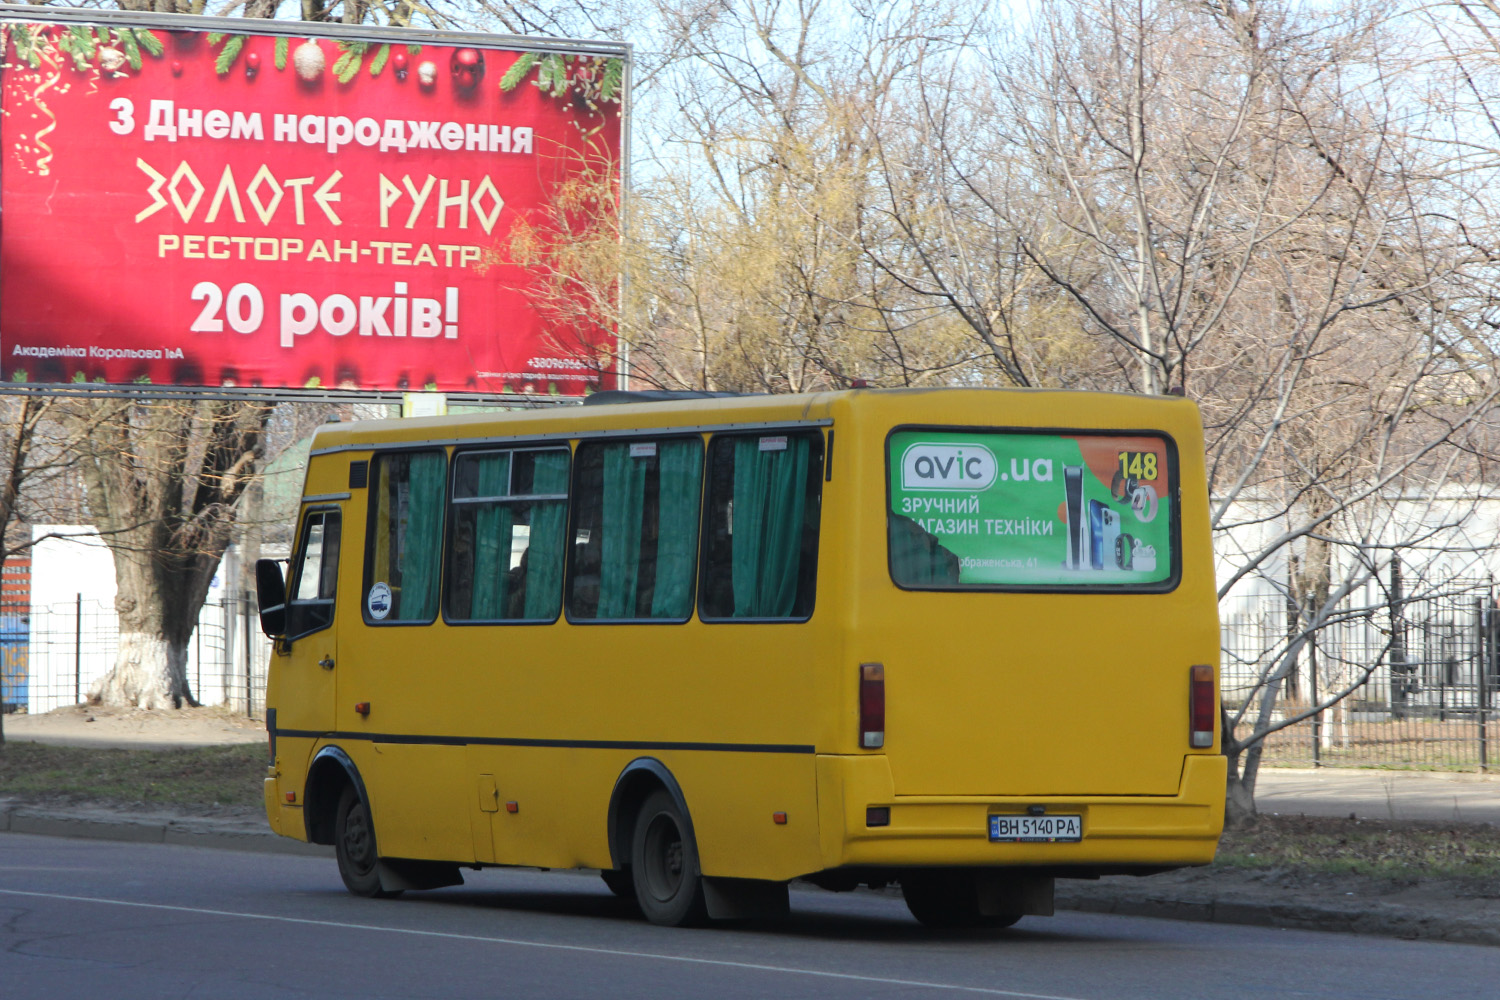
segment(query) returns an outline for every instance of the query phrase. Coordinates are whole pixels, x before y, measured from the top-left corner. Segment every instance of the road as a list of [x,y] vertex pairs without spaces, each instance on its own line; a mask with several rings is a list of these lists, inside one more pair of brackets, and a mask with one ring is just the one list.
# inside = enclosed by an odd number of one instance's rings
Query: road
[[1434,1000],[1492,995],[1500,975],[1500,949],[1281,930],[1080,914],[1026,919],[1009,931],[936,934],[914,924],[897,898],[794,891],[792,918],[777,925],[674,931],[645,924],[589,874],[521,871],[468,872],[469,885],[384,902],[347,896],[331,860],[185,847],[2,835],[0,839],[0,995],[9,1000],[206,998],[572,998],[741,998],[994,997],[1144,1000],[1283,997]]

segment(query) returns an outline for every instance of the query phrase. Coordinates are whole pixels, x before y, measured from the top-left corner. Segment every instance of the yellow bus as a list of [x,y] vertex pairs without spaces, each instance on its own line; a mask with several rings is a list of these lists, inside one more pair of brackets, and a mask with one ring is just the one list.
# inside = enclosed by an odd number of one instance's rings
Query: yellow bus
[[364,897],[460,883],[462,867],[592,868],[660,925],[785,912],[793,879],[837,890],[898,883],[914,916],[928,925],[1007,925],[1027,914],[1051,914],[1055,878],[1153,872],[1211,862],[1222,826],[1226,763],[1218,748],[1218,631],[1201,426],[1195,405],[1183,399],[1050,390],[856,390],[807,395],[665,398],[665,394],[600,393],[586,405],[520,412],[326,425],[315,436],[287,579],[272,560],[257,565],[263,627],[275,640],[267,697],[272,762],[264,786],[269,824],[283,836],[334,846],[345,886]]

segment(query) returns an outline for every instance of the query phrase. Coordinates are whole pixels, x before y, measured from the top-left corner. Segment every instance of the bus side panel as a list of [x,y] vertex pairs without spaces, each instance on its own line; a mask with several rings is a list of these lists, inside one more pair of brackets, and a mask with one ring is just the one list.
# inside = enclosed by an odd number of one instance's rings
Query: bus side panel
[[[470,746],[468,755],[475,784],[468,800],[487,816],[487,822],[475,825],[475,838],[490,837],[490,851],[496,863],[550,868],[609,867],[606,819],[612,776],[606,780],[605,758],[620,758],[620,752],[548,747]],[[580,764],[579,755],[592,755],[593,766]],[[488,810],[491,781],[494,789],[494,809]],[[477,841],[475,852],[483,855],[486,844]],[[623,768],[627,758],[618,761]]]
[[335,730],[356,738],[341,741],[355,758],[370,796],[380,852],[385,856],[458,861],[474,861],[473,838],[468,816],[472,795],[464,746],[453,743],[455,704],[464,689],[453,657],[434,653],[449,648],[443,625],[373,627],[363,623],[359,599],[341,601]]
[[[680,753],[664,758],[680,783],[691,814],[703,875],[784,880],[821,869],[815,756],[807,754],[721,753]],[[785,814],[785,824],[776,823],[777,813]]]
[[356,761],[368,792],[380,855],[389,857],[466,862],[475,861],[473,843],[465,809],[471,796],[463,779],[464,747],[451,746],[387,744],[364,742],[344,744]]
[[[655,753],[677,781],[687,802],[705,875],[784,880],[821,868],[815,765],[812,755],[689,751]],[[487,830],[492,840],[492,858],[496,863],[554,868],[612,866],[608,840],[608,808],[617,775],[640,754],[622,749],[470,746],[469,759],[478,777],[469,802],[476,831]],[[488,777],[493,779],[494,796],[491,808]],[[486,845],[478,842],[475,853],[484,855]],[[776,813],[785,813],[786,823],[775,822]]]
[[[771,830],[773,811],[788,811],[790,822],[808,823],[810,851],[816,853],[814,775],[811,761],[816,712],[815,683],[832,636],[814,622],[777,624],[657,624],[454,625],[427,630],[433,644],[447,650],[446,664],[426,668],[452,674],[439,703],[424,705],[420,717],[470,741],[462,824],[473,831],[483,855],[485,825],[492,827],[496,862],[547,866],[608,865],[607,821],[610,795],[622,771],[636,758],[659,759],[683,786],[703,857],[731,857],[744,842],[743,823],[767,827],[767,836],[786,839],[787,829]],[[483,797],[490,779],[495,783],[498,810],[485,824]],[[778,859],[769,868],[747,858],[754,871],[806,869]],[[749,799],[719,796],[738,782],[755,794]],[[505,746],[503,740],[564,743],[551,747]],[[785,782],[784,795],[771,794],[777,782]],[[516,801],[517,813],[505,813],[506,801]],[[622,742],[625,747],[598,747],[599,742]],[[728,847],[717,843],[722,831],[728,831]],[[728,808],[729,819],[710,815]],[[702,793],[686,791],[690,780]]]

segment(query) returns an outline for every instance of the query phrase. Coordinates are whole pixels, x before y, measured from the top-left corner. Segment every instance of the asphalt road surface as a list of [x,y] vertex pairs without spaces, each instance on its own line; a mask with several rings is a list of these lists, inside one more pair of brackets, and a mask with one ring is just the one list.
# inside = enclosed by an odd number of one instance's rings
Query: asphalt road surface
[[748,998],[995,997],[1100,1000],[1280,998],[1465,998],[1495,996],[1500,977],[1500,949],[1268,929],[1066,913],[1053,918],[1027,918],[1010,930],[938,934],[919,928],[893,896],[793,891],[793,916],[781,924],[678,931],[647,925],[590,874],[491,870],[466,874],[468,885],[384,901],[356,899],[344,892],[332,860],[184,847],[0,835],[0,997],[10,1000],[177,998],[558,998]]

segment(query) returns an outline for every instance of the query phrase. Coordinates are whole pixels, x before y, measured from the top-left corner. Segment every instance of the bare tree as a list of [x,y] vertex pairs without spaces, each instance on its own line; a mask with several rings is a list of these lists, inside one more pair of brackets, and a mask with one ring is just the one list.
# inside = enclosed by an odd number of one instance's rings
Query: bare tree
[[90,688],[90,700],[153,709],[195,703],[186,678],[187,647],[212,578],[231,539],[237,507],[263,455],[263,436],[270,408],[262,404],[215,401],[79,401],[70,402],[76,421],[88,423],[81,450],[89,506],[96,528],[114,553],[120,635],[115,666]]
[[[1455,122],[1486,114],[1492,61],[1470,67],[1472,98],[1463,110],[1442,108],[1430,88],[1454,61],[1435,41],[1479,59],[1480,42],[1455,30],[1494,17],[1492,5],[1459,4],[1438,31],[1417,32],[1419,9],[1238,0],[1073,0],[1038,6],[1020,20],[959,5],[897,10],[856,3],[733,0],[710,7],[657,3],[673,55],[649,99],[661,122],[624,228],[551,273],[593,311],[617,316],[636,373],[664,385],[785,391],[872,377],[876,382],[990,384],[1187,393],[1200,402],[1207,431],[1220,598],[1228,620],[1245,590],[1278,597],[1292,617],[1225,691],[1232,817],[1250,813],[1263,741],[1276,732],[1328,710],[1367,681],[1383,657],[1347,663],[1323,640],[1344,622],[1384,614],[1395,554],[1444,544],[1488,488],[1497,374],[1493,342],[1494,217],[1487,200],[1495,166]],[[1285,701],[1291,678],[1318,670],[1317,696]],[[609,279],[624,261],[631,280],[622,297]]]
[[[25,527],[26,519],[23,510],[31,482],[47,472],[33,463],[31,454],[36,442],[37,428],[46,417],[53,401],[44,396],[28,393],[3,402],[7,418],[0,432],[0,493],[0,565],[4,564],[14,553],[29,546],[31,541],[17,538],[17,529]],[[0,743],[4,743],[3,704],[0,704]]]
[[1433,129],[1403,26],[1367,5],[1303,7],[1278,3],[1072,0],[1036,8],[1024,25],[982,24],[958,54],[926,49],[918,85],[905,103],[911,128],[874,131],[888,194],[881,207],[899,238],[865,246],[875,264],[907,287],[954,310],[1012,383],[1183,392],[1198,398],[1205,416],[1223,601],[1252,581],[1293,603],[1296,626],[1260,658],[1255,680],[1231,695],[1223,742],[1232,762],[1232,816],[1250,813],[1261,747],[1266,736],[1334,704],[1366,680],[1375,662],[1347,671],[1313,703],[1283,712],[1278,703],[1288,675],[1338,618],[1370,612],[1349,602],[1385,573],[1395,549],[1417,545],[1463,518],[1463,504],[1436,503],[1445,490],[1481,481],[1493,441],[1490,415],[1497,387],[1495,358],[1454,305],[1472,299],[1490,261],[1457,220],[1445,172],[1451,149]]
[[44,523],[63,524],[80,522],[83,497],[78,459],[79,447],[90,427],[87,423],[71,425],[64,418],[65,408],[57,398],[43,389],[22,389],[0,398],[0,563],[28,551],[39,542],[54,535],[37,535],[33,526]]
[[[0,512],[8,529],[20,500],[37,501],[39,476],[50,466],[36,462],[37,427],[54,425],[68,446],[47,448],[48,460],[79,463],[88,513],[114,556],[121,637],[115,665],[88,693],[92,700],[152,709],[194,703],[185,669],[188,644],[212,580],[243,512],[243,501],[263,459],[270,406],[256,402],[92,398],[50,399],[40,392],[20,396],[20,420],[10,440],[8,481],[0,483]],[[405,25],[422,6],[346,1],[335,17],[330,6],[307,0],[302,13],[313,20],[382,20]],[[122,9],[174,13],[205,13],[203,0],[121,0]],[[254,0],[247,4],[231,3],[218,12],[272,18],[280,7],[276,0]]]
[[872,264],[862,248],[888,238],[886,219],[871,211],[882,190],[872,132],[910,74],[911,52],[925,35],[948,33],[955,16],[949,4],[912,10],[751,1],[698,10],[658,3],[654,15],[667,30],[662,49],[674,56],[654,78],[645,111],[657,124],[622,212],[602,170],[590,200],[599,220],[585,239],[566,224],[581,218],[582,199],[566,194],[550,224],[527,228],[517,258],[547,277],[539,297],[574,318],[558,328],[587,326],[588,317],[609,317],[628,349],[631,377],[646,384],[719,390],[805,391],[863,380],[879,384],[937,384],[948,379],[989,381],[986,358],[967,343],[962,324],[938,304],[924,300]]

